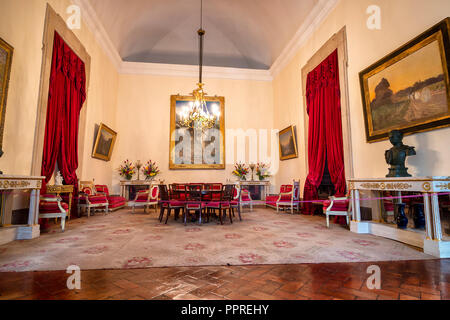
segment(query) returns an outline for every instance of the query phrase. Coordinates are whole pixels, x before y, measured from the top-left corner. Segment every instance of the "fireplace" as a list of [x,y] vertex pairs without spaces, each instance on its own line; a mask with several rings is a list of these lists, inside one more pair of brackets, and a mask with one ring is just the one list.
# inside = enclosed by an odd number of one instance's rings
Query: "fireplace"
[[318,186],[318,191],[319,199],[327,199],[335,194],[335,188],[333,183],[332,182],[331,177],[328,166],[328,160],[326,160],[325,163],[325,167],[321,183],[319,187]]

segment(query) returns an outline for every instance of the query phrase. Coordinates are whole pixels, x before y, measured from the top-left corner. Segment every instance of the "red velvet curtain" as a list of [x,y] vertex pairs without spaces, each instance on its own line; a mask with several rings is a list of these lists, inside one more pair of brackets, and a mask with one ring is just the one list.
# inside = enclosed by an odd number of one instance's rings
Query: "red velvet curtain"
[[66,184],[70,184],[77,188],[77,178],[76,171],[78,167],[78,140],[79,118],[80,112],[86,97],[86,85],[85,64],[72,50],[55,31],[51,72],[50,79],[45,134],[41,174],[46,177],[44,185],[49,182],[55,169],[55,164],[57,163]]
[[[318,188],[322,180],[326,161],[328,161],[328,166],[332,182],[334,184],[337,196],[343,196],[346,191],[346,185],[344,165],[342,131],[339,78],[338,59],[337,49],[318,66],[308,74],[306,91],[307,109],[309,117],[308,154],[309,166],[309,173],[305,183],[304,194],[304,201],[315,200],[318,198]],[[304,209],[304,213],[309,214],[313,213],[311,204],[305,203]]]

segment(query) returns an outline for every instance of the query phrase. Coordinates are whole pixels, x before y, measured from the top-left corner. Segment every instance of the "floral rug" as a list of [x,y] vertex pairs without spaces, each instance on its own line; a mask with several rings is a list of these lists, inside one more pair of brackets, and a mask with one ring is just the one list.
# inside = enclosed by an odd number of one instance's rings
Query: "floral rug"
[[66,231],[62,234],[58,223],[54,225],[50,233],[42,234],[38,239],[17,241],[0,246],[0,272],[17,271],[31,271],[64,270],[70,265],[77,265],[82,269],[114,269],[177,266],[276,264],[383,261],[431,259],[432,257],[401,243],[375,236],[355,234],[340,226],[334,224],[327,230],[325,218],[316,216],[293,215],[286,213],[278,213],[271,209],[256,208],[253,212],[244,211],[242,223],[237,217],[231,225],[228,218],[222,226],[215,220],[201,226],[192,222],[185,226],[180,220],[176,221],[171,217],[167,225],[158,222],[158,213],[144,214],[140,209],[133,215],[130,210],[121,210],[104,216],[101,212],[94,216],[71,220],[66,226]]

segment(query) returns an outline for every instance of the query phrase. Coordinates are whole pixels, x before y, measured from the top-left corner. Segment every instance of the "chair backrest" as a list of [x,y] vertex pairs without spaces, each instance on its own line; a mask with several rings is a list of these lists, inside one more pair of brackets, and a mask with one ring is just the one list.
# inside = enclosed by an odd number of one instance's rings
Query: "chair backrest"
[[171,184],[169,187],[169,197],[172,199],[180,199],[182,194],[184,195],[186,192],[186,185],[184,184]]
[[201,201],[202,199],[202,192],[203,186],[200,184],[188,184],[186,190],[186,199],[189,199],[189,201]]
[[288,193],[293,191],[294,187],[293,185],[282,185],[280,188],[280,193]]
[[107,196],[109,196],[109,190],[107,186],[108,185],[95,185],[96,193],[103,193]]
[[154,200],[157,200],[159,197],[159,186],[155,185],[152,185],[150,189],[150,198]]
[[79,181],[79,191],[82,193],[89,195],[95,195],[96,193],[96,189],[93,181]]
[[159,191],[159,193],[161,201],[168,201],[170,200],[169,193],[167,186],[162,184],[163,185],[158,185]]
[[222,195],[221,200],[224,201],[231,201],[233,200],[235,185],[233,184],[227,184],[222,187]]

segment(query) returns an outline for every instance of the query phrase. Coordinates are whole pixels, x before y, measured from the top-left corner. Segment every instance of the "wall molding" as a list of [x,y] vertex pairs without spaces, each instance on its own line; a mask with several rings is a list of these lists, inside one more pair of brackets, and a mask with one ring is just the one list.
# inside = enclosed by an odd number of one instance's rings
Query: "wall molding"
[[[169,64],[149,63],[122,62],[119,71],[120,74],[143,74],[161,76],[191,77],[195,78],[198,77],[199,67],[194,65],[183,65]],[[216,67],[204,66],[203,69],[203,78],[217,78],[241,80],[273,81],[273,78],[268,70],[245,69],[235,68]]]
[[[275,76],[287,65],[298,51],[314,33],[321,24],[338,4],[339,0],[320,0],[310,13],[292,39],[286,46],[280,55],[275,61],[269,70],[248,69],[204,66],[204,77],[209,78],[266,81],[272,81]],[[83,20],[94,35],[98,42],[112,62],[119,74],[135,74],[163,76],[190,77],[197,77],[198,73],[198,67],[190,65],[162,64],[158,63],[140,63],[123,61],[105,29],[99,19],[95,11],[88,0],[72,0],[73,3],[81,8]]]

